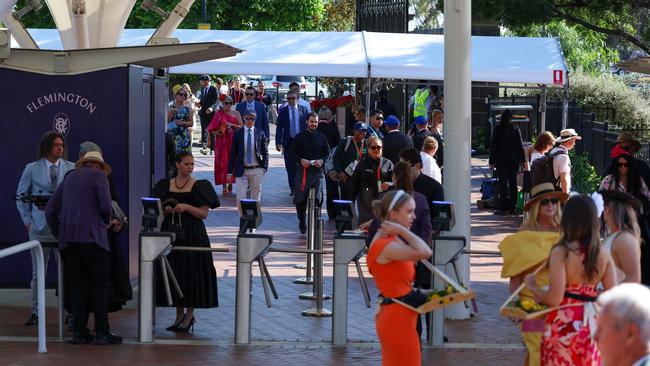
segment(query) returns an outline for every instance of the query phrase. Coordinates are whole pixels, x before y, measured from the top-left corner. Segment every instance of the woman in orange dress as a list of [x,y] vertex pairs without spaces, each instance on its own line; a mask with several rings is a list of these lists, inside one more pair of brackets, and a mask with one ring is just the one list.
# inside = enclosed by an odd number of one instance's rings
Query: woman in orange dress
[[373,213],[383,222],[373,240],[367,258],[367,265],[380,292],[380,303],[376,318],[376,327],[381,347],[383,366],[421,365],[420,341],[416,328],[418,313],[393,302],[394,297],[408,303],[407,296],[412,296],[415,268],[414,262],[432,256],[432,251],[426,243],[408,229],[415,218],[415,202],[412,196],[402,190],[387,192],[381,199],[372,202]]
[[233,99],[229,96],[224,99],[223,108],[216,112],[207,128],[210,135],[208,144],[215,150],[214,159],[214,173],[215,185],[223,185],[223,194],[227,194],[228,192],[232,192],[232,185],[234,182],[234,178],[228,179],[228,163],[234,132],[240,128],[243,124],[240,113],[233,108]]

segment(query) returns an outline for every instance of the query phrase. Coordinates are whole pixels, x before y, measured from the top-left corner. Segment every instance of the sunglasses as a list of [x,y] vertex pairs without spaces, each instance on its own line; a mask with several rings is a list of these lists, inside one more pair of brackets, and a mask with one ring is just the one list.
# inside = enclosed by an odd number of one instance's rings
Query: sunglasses
[[378,120],[382,120],[385,118],[382,116],[376,116],[374,117]]
[[619,167],[629,167],[629,163],[625,162],[621,163],[622,162],[618,162],[617,165]]
[[245,117],[244,119],[248,121],[254,121],[255,119],[255,117]]
[[234,103],[230,102],[225,102],[222,104],[227,105],[231,105]]
[[187,94],[183,93],[180,93],[176,95],[183,97],[187,97]]
[[370,146],[369,148],[374,151],[378,151],[382,150],[383,146],[379,145],[373,145],[375,146]]
[[254,96],[254,93],[245,93],[246,96]]
[[548,203],[556,204],[560,201],[558,200],[560,199],[554,198],[550,199],[544,199],[540,200],[540,205],[544,206],[550,204]]

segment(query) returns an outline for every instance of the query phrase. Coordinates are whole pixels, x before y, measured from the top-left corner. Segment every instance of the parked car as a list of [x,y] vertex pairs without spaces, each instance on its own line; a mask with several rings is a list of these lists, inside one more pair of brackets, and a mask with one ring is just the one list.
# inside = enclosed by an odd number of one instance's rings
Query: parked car
[[326,88],[322,83],[318,83],[318,92],[316,92],[316,77],[310,76],[306,77],[305,78],[308,85],[307,88],[307,96],[313,96],[319,98],[325,98],[329,97],[329,94]]
[[278,90],[280,95],[284,96],[289,89],[289,85],[293,82],[296,82],[300,85],[301,93],[307,93],[308,84],[304,76],[294,76],[272,75],[261,75],[260,80],[264,82],[267,90],[276,89]]

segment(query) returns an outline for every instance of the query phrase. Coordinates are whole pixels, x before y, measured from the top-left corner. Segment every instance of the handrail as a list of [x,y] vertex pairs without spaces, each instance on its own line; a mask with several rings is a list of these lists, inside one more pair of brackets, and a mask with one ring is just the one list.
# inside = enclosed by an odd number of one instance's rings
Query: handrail
[[31,255],[36,258],[37,270],[37,287],[38,321],[38,353],[47,353],[46,344],[46,335],[45,328],[46,324],[45,305],[45,287],[44,258],[42,248],[40,242],[32,240],[4,249],[0,250],[0,258],[6,257],[12,255],[28,250],[30,250]]

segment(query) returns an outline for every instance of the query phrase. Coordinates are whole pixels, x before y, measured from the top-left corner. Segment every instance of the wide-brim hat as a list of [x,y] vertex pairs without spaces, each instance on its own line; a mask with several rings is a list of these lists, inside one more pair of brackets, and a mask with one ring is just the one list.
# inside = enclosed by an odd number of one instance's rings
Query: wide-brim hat
[[604,201],[618,201],[627,204],[631,205],[634,209],[638,211],[642,207],[642,203],[638,199],[626,192],[619,191],[615,190],[604,190],[599,192],[603,197]]
[[563,129],[565,130],[561,130],[560,136],[556,139],[556,143],[561,143],[572,139],[581,140],[582,138],[576,133],[575,129]]
[[554,185],[551,183],[542,183],[533,187],[530,192],[531,196],[530,200],[523,207],[524,211],[529,211],[533,204],[545,198],[557,198],[563,203],[567,201],[569,197],[568,194],[561,191],[556,190]]
[[106,163],[105,163],[101,153],[96,151],[90,151],[85,154],[83,158],[79,159],[75,164],[75,166],[78,170],[82,166],[87,162],[96,162],[100,163],[102,171],[107,175],[111,174],[112,168]]
[[634,148],[638,150],[641,146],[641,144],[637,141],[632,133],[628,131],[622,131],[618,136],[616,142],[617,144],[624,143],[629,143],[633,144]]

